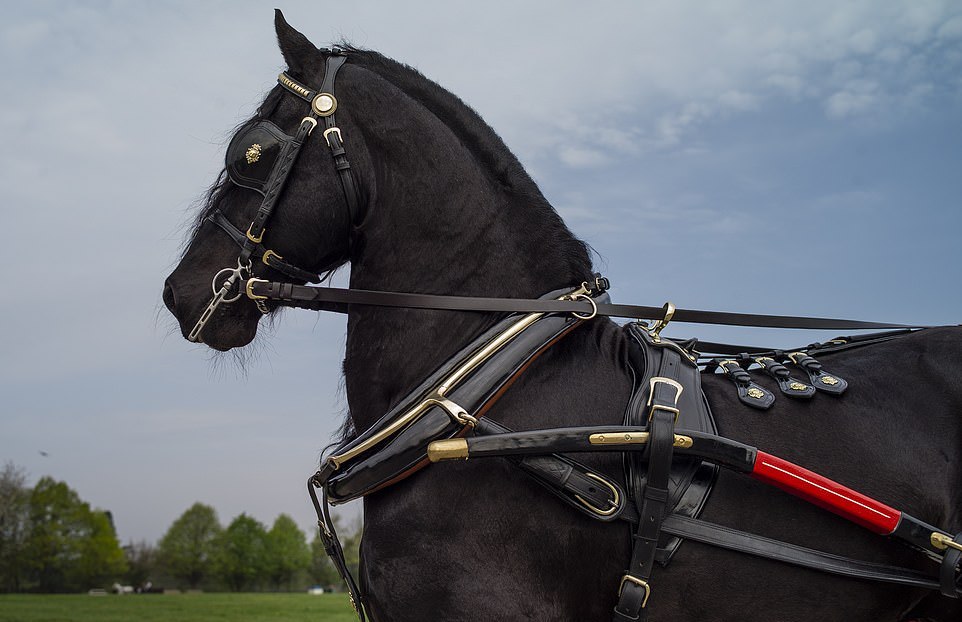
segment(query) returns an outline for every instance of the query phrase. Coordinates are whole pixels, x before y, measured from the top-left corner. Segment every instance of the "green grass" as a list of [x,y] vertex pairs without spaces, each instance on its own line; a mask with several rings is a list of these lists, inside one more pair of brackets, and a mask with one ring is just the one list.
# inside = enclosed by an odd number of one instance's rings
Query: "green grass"
[[275,621],[308,622],[350,622],[356,619],[347,594],[309,595],[305,593],[206,593],[202,594],[134,595],[89,596],[85,595],[0,595],[0,622],[189,622],[202,621],[271,622]]

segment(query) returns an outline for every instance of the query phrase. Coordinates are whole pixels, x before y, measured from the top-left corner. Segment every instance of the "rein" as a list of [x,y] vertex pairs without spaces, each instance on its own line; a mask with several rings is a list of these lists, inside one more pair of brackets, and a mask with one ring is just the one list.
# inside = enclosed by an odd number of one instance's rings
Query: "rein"
[[[269,300],[287,306],[341,313],[348,313],[350,305],[363,305],[419,309],[515,313],[571,313],[582,319],[590,319],[598,315],[639,319],[656,320],[656,334],[671,321],[707,324],[792,329],[829,329],[852,330],[875,329],[911,329],[924,327],[903,324],[857,320],[677,309],[670,301],[661,307],[605,303],[597,303],[586,295],[573,300],[556,300],[455,296],[309,286],[251,278],[244,283],[244,290],[248,298],[255,301]],[[609,287],[607,278],[597,276],[593,291],[605,291]]]

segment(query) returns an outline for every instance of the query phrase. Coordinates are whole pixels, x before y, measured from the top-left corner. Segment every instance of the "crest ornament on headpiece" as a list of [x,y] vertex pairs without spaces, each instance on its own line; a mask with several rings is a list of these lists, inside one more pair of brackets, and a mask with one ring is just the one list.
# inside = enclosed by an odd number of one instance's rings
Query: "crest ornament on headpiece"
[[251,164],[255,163],[260,159],[262,146],[260,144],[254,143],[246,150],[245,155],[246,160],[247,164]]

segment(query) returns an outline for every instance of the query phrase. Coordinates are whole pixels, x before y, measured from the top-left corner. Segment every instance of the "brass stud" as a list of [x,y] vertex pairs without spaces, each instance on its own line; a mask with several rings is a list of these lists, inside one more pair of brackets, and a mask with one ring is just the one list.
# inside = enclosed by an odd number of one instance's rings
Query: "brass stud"
[[764,397],[764,392],[757,388],[753,387],[747,390],[747,395],[751,398],[756,399],[760,399]]
[[832,376],[825,375],[820,378],[820,382],[824,384],[833,386],[839,384],[839,380]]

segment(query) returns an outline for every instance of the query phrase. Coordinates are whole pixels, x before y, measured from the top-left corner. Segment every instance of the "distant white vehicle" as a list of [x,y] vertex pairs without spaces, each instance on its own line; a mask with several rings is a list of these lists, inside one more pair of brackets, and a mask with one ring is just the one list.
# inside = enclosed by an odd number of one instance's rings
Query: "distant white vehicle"
[[311,595],[317,595],[324,594],[325,592],[323,588],[319,586],[313,586],[307,590],[307,593]]

